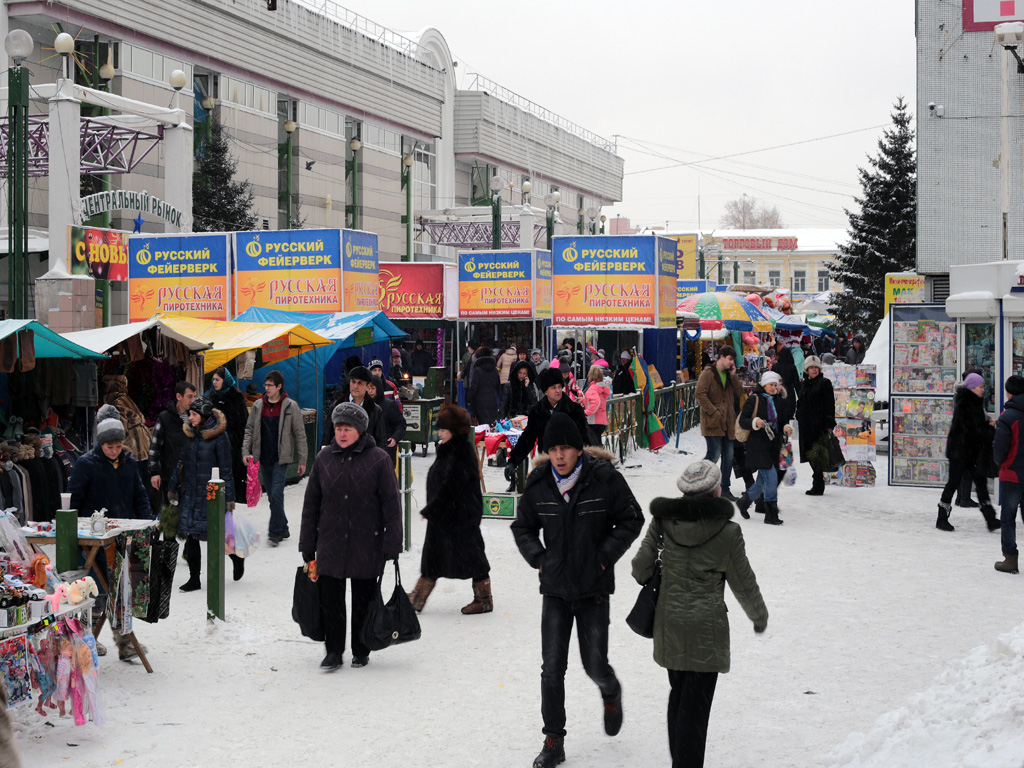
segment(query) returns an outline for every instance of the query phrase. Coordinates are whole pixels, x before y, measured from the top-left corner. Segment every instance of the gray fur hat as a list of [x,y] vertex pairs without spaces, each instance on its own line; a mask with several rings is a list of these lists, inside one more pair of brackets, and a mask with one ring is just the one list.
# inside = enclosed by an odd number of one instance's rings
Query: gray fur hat
[[343,424],[349,425],[355,428],[362,434],[366,432],[368,427],[368,416],[364,408],[352,402],[343,402],[336,406],[332,413],[332,421],[335,426]]
[[694,496],[713,495],[716,488],[721,485],[721,471],[717,464],[707,460],[699,460],[688,465],[677,480],[676,484],[678,489],[686,496]]
[[124,440],[126,435],[118,410],[114,405],[106,404],[99,408],[96,418],[96,442],[101,444]]

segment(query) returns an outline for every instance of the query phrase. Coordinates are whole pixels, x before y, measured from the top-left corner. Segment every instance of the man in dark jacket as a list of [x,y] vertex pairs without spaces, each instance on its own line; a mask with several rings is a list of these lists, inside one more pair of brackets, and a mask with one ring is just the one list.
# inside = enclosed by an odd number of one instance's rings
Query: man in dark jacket
[[466,394],[467,409],[476,420],[477,424],[492,424],[497,420],[499,412],[501,383],[495,360],[489,348],[481,347],[477,352],[477,357],[472,370],[469,387]]
[[182,428],[186,420],[189,407],[196,396],[196,388],[187,381],[177,382],[175,389],[175,402],[171,403],[158,415],[149,448],[148,461],[152,487],[159,492],[160,509],[168,504],[167,489],[170,476],[177,464],[186,438]]
[[599,687],[604,705],[604,725],[607,735],[616,736],[622,724],[621,685],[608,661],[609,597],[614,591],[614,566],[641,532],[644,516],[625,479],[612,467],[612,455],[600,448],[584,448],[583,435],[571,418],[561,413],[553,413],[544,431],[544,444],[549,456],[539,456],[520,502],[519,515],[511,526],[518,548],[530,566],[538,569],[542,596],[542,662],[541,685],[544,746],[534,762],[534,768],[551,768],[566,759],[563,744],[565,733],[564,681],[572,626],[576,622],[583,667]]
[[536,376],[533,366],[529,362],[524,360],[514,364],[507,383],[502,386],[501,393],[501,402],[499,414],[501,418],[510,418],[521,415],[527,415],[531,407],[536,404],[538,397],[534,383]]
[[332,404],[326,411],[327,418],[324,429],[321,446],[330,445],[334,438],[333,426],[330,422],[330,417],[337,405],[343,402],[353,402],[362,407],[367,413],[369,424],[366,433],[373,437],[378,447],[387,450],[388,446],[388,440],[384,417],[382,410],[367,393],[369,385],[373,383],[373,376],[368,369],[362,366],[358,366],[349,372],[349,389],[347,395]]
[[1004,558],[994,566],[997,571],[1018,574],[1018,551],[1016,543],[1016,517],[1024,495],[1024,453],[1021,449],[1021,433],[1024,428],[1024,377],[1015,375],[1009,377],[1005,384],[1006,400],[1005,409],[997,421],[993,449],[993,461],[998,466],[1002,501],[1001,514],[1001,548]]
[[426,376],[430,369],[436,362],[434,357],[424,348],[424,344],[422,340],[416,340],[414,350],[411,354],[411,371],[414,376]]
[[368,399],[371,399],[381,412],[381,420],[384,425],[385,443],[377,446],[386,450],[393,465],[396,461],[398,444],[404,437],[407,430],[407,423],[401,407],[393,401],[385,399],[385,386],[380,376],[374,375],[373,381],[368,388]]
[[69,481],[72,508],[77,510],[80,517],[89,517],[95,512],[106,509],[106,517],[114,519],[152,519],[148,495],[137,463],[123,445],[125,430],[114,405],[104,405],[97,412],[96,445],[75,463]]
[[561,413],[570,418],[581,434],[585,444],[589,444],[589,431],[584,408],[564,395],[562,374],[555,368],[549,368],[538,375],[538,386],[543,396],[528,412],[527,426],[520,436],[510,455],[505,471],[506,480],[512,481],[517,466],[528,458],[535,445],[542,439],[549,421],[554,413]]
[[736,401],[743,393],[743,387],[736,375],[736,350],[725,345],[719,351],[718,359],[712,364],[705,366],[697,381],[695,395],[700,408],[701,431],[707,446],[705,460],[717,463],[721,458],[722,486],[722,497],[732,501],[736,500],[730,490],[734,450],[736,413],[735,409]]
[[854,337],[852,344],[846,355],[846,363],[852,365],[858,365],[862,364],[866,353],[865,341],[863,336],[858,335]]

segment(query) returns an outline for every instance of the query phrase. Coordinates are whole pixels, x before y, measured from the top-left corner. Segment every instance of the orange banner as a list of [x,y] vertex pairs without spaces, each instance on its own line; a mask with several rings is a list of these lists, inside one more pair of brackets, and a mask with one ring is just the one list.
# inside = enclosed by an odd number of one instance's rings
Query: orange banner
[[632,275],[628,281],[608,282],[600,275],[555,275],[555,321],[559,323],[611,324],[616,323],[641,324],[649,325],[656,312],[656,280],[654,275]]
[[323,269],[302,269],[299,277],[290,277],[287,271],[236,272],[239,312],[251,307],[282,309],[300,311],[312,310],[328,312],[341,311],[340,273],[337,268]]
[[157,313],[180,313],[201,319],[225,320],[228,315],[226,280],[222,277],[192,277],[185,286],[167,278],[132,278],[131,283],[131,292],[129,311],[129,323],[145,320]]

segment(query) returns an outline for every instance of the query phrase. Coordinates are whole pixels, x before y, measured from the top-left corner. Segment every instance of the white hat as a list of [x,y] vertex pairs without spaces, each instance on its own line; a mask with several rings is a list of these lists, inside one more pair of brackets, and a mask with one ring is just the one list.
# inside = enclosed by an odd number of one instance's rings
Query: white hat
[[777,373],[773,371],[765,371],[760,378],[760,383],[762,387],[769,383],[782,384],[782,377]]

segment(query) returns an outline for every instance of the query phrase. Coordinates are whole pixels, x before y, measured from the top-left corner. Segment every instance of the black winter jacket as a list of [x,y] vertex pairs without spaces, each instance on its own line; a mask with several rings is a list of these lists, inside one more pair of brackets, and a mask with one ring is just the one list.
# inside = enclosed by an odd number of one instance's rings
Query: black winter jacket
[[566,414],[571,418],[581,433],[584,445],[590,445],[590,433],[585,412],[582,406],[570,399],[567,394],[564,393],[553,409],[546,396],[542,396],[536,404],[529,410],[527,426],[519,438],[509,457],[510,462],[517,465],[528,458],[535,445],[539,442],[543,449],[543,435],[552,413],[556,411]]
[[[368,426],[366,434],[370,435],[374,440],[376,446],[386,449],[388,435],[383,410],[368,396],[364,396],[362,404],[368,415]],[[350,394],[346,391],[340,398],[335,400],[325,412],[321,447],[329,446],[334,443],[334,426],[332,417],[334,409],[342,402],[349,402]]]
[[[520,361],[512,366],[508,382],[502,386],[501,394],[500,417],[505,418],[528,414],[531,407],[538,402],[538,393],[534,385],[536,374],[533,365],[527,361]],[[528,378],[525,382],[519,381],[518,374],[521,369],[526,369]]]
[[809,455],[812,447],[822,434],[829,432],[836,427],[834,390],[831,382],[820,373],[814,379],[805,377],[801,385],[800,396],[796,412],[796,419],[799,425],[799,445],[801,462],[809,462]]
[[480,530],[482,511],[482,495],[476,454],[467,437],[454,434],[451,439],[438,445],[436,459],[428,472],[426,484],[427,504],[420,513],[428,520],[421,558],[421,575],[427,579],[448,578],[462,579],[483,577],[490,571]]
[[76,461],[72,471],[68,487],[71,497],[72,508],[76,509],[80,517],[89,517],[95,512],[106,509],[106,517],[114,519],[152,519],[148,494],[144,485],[138,464],[127,450],[123,449],[116,463],[107,458],[102,451],[102,445],[98,444]]
[[1021,449],[1021,433],[1024,428],[1024,395],[1016,395],[1006,402],[1005,407],[996,424],[993,448],[993,460],[999,468],[999,479],[1005,482],[1024,483],[1024,453]]
[[[788,394],[785,387],[780,386],[778,394],[770,397],[759,384],[754,393],[747,398],[739,419],[740,426],[744,429],[750,430],[750,435],[745,445],[745,467],[752,472],[758,470],[777,469],[781,450],[786,439],[783,430],[790,420],[790,410],[787,402]],[[769,424],[769,399],[773,402],[777,418],[777,427],[773,426],[774,439],[769,439],[764,428],[755,430],[752,426],[755,403],[757,403],[757,417]]]
[[782,385],[787,391],[788,396],[784,404],[789,410],[789,421],[795,416],[801,381],[795,362],[791,347],[785,347],[779,351],[775,364],[771,368],[782,377]]
[[498,419],[500,404],[500,377],[494,358],[489,356],[485,356],[477,359],[474,365],[466,400],[468,410],[477,419],[477,423],[482,425],[494,423]]
[[178,463],[185,438],[182,428],[183,421],[177,410],[176,403],[172,402],[158,414],[151,441],[148,456],[149,472],[151,476],[161,476],[162,490],[166,494],[166,487],[171,475]]
[[601,448],[589,447],[584,450],[581,474],[566,503],[559,491],[553,476],[553,469],[546,454],[538,456],[520,501],[519,515],[511,526],[519,551],[530,566],[540,569],[540,590],[542,594],[571,601],[589,597],[607,596],[614,592],[614,566],[641,532],[643,524],[642,510],[624,478],[612,465],[613,455]]
[[212,476],[212,468],[216,466],[225,485],[225,499],[232,508],[235,500],[235,492],[230,441],[226,433],[226,416],[217,409],[213,409],[213,416],[197,431],[187,422],[181,426],[186,439],[178,466],[170,478],[169,492],[178,498],[179,515],[178,532],[179,538],[189,536],[205,541],[207,532],[207,510],[206,487]]
[[215,407],[223,413],[226,419],[226,433],[229,439],[231,450],[233,475],[236,491],[236,498],[244,498],[246,477],[246,469],[242,459],[242,448],[248,416],[248,411],[243,394],[233,387],[229,387],[225,383],[220,390],[211,389],[207,395]]
[[369,579],[378,577],[385,560],[398,557],[403,542],[399,497],[395,473],[387,454],[377,447],[372,436],[365,434],[352,446],[345,450],[334,441],[318,453],[308,480],[303,503],[299,546],[304,558],[316,557],[320,574],[340,579],[348,578]]
[[637,390],[633,379],[631,370],[629,366],[624,366],[620,363],[613,378],[612,385],[612,395],[627,395],[632,394]]
[[945,454],[949,460],[959,462],[968,467],[975,467],[983,458],[987,461],[991,455],[994,432],[993,428],[988,422],[988,416],[984,406],[984,399],[965,387],[958,386],[954,395],[953,414]]

